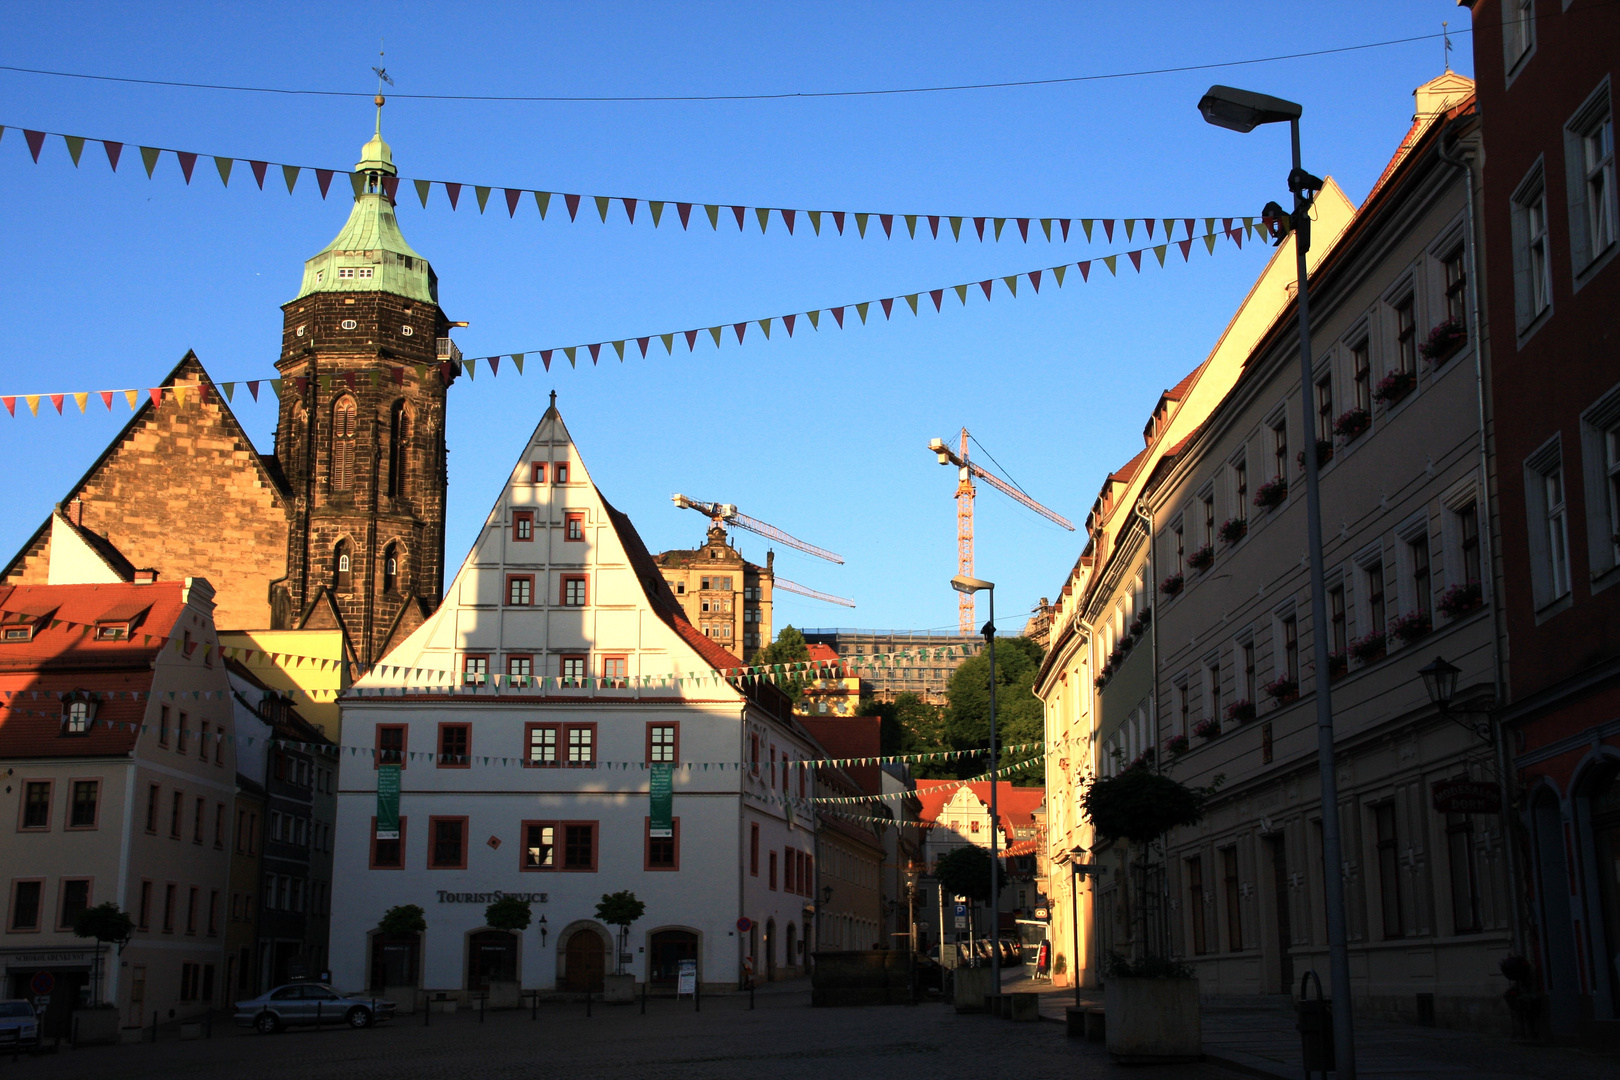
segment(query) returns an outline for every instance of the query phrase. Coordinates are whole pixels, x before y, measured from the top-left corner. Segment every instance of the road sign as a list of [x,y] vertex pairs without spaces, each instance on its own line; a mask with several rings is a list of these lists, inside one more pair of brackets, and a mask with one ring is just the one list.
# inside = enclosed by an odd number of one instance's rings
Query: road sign
[[42,970],[35,973],[31,978],[30,987],[33,993],[40,996],[48,996],[54,991],[55,979],[51,972]]
[[963,930],[967,928],[967,917],[960,915],[955,917],[954,922],[954,928],[958,930]]
[[1045,907],[1037,907],[1035,910],[1035,915],[1037,920],[1045,920],[1049,918],[1049,910]]
[[738,919],[736,923],[736,927],[739,932],[746,933],[752,929],[753,925],[752,921],[748,916],[743,916]]
[[957,918],[964,918],[967,914],[967,905],[964,903],[957,903],[954,907],[954,913]]

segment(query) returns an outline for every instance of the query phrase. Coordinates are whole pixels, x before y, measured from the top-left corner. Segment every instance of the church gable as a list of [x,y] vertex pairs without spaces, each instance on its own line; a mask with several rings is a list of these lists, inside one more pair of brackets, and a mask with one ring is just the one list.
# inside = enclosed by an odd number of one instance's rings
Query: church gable
[[[596,693],[672,690],[671,678],[710,677],[713,670],[741,663],[692,629],[628,519],[609,505],[596,488],[555,406],[541,419],[435,614],[386,656],[360,686],[478,685]],[[703,697],[733,699],[739,695],[728,684],[709,682],[699,691]],[[698,691],[687,682],[681,692]]]
[[[288,537],[287,496],[193,353],[188,353],[161,385],[178,389],[163,396],[161,407],[144,401],[128,424],[61,502],[78,529],[100,536],[133,566],[154,568],[161,580],[205,576],[216,588],[216,618],[221,628],[270,625],[267,583],[284,575]],[[43,584],[52,579],[52,537],[48,520],[0,575],[0,583]]]

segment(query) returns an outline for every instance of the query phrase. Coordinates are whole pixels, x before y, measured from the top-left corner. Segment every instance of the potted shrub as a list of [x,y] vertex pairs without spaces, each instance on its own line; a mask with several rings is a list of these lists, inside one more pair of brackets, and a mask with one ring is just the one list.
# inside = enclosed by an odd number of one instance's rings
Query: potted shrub
[[1419,351],[1434,368],[1440,366],[1460,349],[1467,342],[1467,331],[1461,318],[1449,317],[1432,328],[1427,338],[1419,347]]
[[1253,500],[1254,505],[1269,511],[1281,505],[1286,501],[1288,494],[1288,480],[1282,476],[1277,476],[1261,485],[1257,490]]
[[1437,603],[1437,608],[1441,614],[1448,618],[1456,618],[1479,607],[1483,602],[1482,586],[1477,580],[1465,583],[1451,586],[1442,595]]
[[[1109,1052],[1119,1062],[1136,1063],[1199,1060],[1202,1048],[1198,981],[1190,969],[1147,946],[1134,959],[1115,954],[1105,964],[1106,1041]],[[1133,765],[1114,776],[1094,780],[1080,796],[1081,808],[1100,842],[1128,841],[1142,883],[1147,882],[1149,852],[1173,829],[1201,822],[1212,788],[1191,788],[1154,769],[1144,761]],[[1137,888],[1138,904],[1132,936],[1143,943],[1150,942],[1147,888]]]
[[1218,529],[1218,535],[1223,542],[1229,545],[1234,544],[1246,534],[1247,528],[1246,520],[1239,518],[1232,518],[1222,523]]
[[1373,393],[1373,400],[1389,405],[1403,398],[1414,388],[1416,380],[1415,373],[1404,371],[1393,371],[1380,381]]
[[1176,572],[1166,577],[1160,584],[1160,591],[1171,598],[1177,595],[1183,590],[1185,581],[1183,572]]
[[1368,429],[1371,423],[1371,416],[1368,410],[1357,407],[1346,411],[1336,419],[1333,428],[1334,432],[1348,442],[1353,440]]
[[[392,947],[407,958],[402,965],[384,964],[381,997],[394,1001],[400,1011],[413,1012],[417,1006],[421,937],[427,928],[423,907],[413,904],[391,906],[379,920],[373,944]],[[443,1004],[452,1012],[455,1004],[452,999]],[[397,978],[403,981],[390,981]]]
[[1179,734],[1171,737],[1165,741],[1165,749],[1174,757],[1178,757],[1190,750],[1190,741],[1187,735]]
[[[1333,444],[1330,439],[1318,439],[1315,444],[1316,460],[1319,469],[1332,459],[1334,451]],[[1302,449],[1295,455],[1300,471],[1304,471],[1306,466],[1305,453]]]
[[1186,556],[1187,565],[1194,570],[1202,572],[1212,566],[1214,559],[1214,553],[1212,545],[1206,545],[1192,552]]
[[1374,632],[1356,639],[1350,643],[1349,652],[1359,663],[1367,664],[1377,661],[1385,656],[1387,639],[1385,633]]
[[[73,929],[76,936],[95,939],[97,946],[98,962],[95,969],[99,972],[105,965],[100,955],[108,944],[116,945],[119,956],[133,935],[135,927],[134,918],[110,901],[81,911],[75,919]],[[119,1032],[119,1011],[116,1004],[94,1001],[90,1007],[77,1009],[73,1012],[72,1042],[74,1046],[117,1043]],[[101,987],[99,977],[92,989],[98,999]]]
[[1255,719],[1257,712],[1255,704],[1249,700],[1243,699],[1231,703],[1226,707],[1225,715],[1228,720],[1240,723],[1247,722]]
[[[488,905],[485,914],[485,925],[492,929],[506,931],[516,936],[529,927],[532,918],[530,902],[508,894]],[[519,980],[514,979],[509,981],[490,981],[487,985],[489,1007],[494,1009],[517,1008],[521,1003],[521,992]]]
[[1421,611],[1415,610],[1391,619],[1388,625],[1388,632],[1405,643],[1410,643],[1419,639],[1432,631],[1432,621],[1429,615]]
[[1210,718],[1199,721],[1194,725],[1192,734],[1209,742],[1219,736],[1222,730],[1218,721]]
[[[974,926],[971,905],[988,901],[991,893],[991,861],[987,850],[976,845],[965,845],[954,849],[939,858],[935,866],[935,876],[943,889],[952,894],[966,897],[970,906],[969,926]],[[983,1011],[986,1007],[986,996],[993,991],[990,980],[991,972],[988,965],[982,966],[970,961],[951,972],[951,999],[957,1012]]]
[[637,899],[633,892],[626,890],[611,894],[604,894],[596,906],[596,916],[605,924],[618,927],[619,932],[615,947],[615,974],[604,976],[603,1001],[628,1004],[634,1000],[635,976],[623,972],[623,961],[628,954],[629,930],[631,924],[641,918],[645,911],[645,903]]
[[1114,648],[1110,654],[1108,667],[1110,671],[1117,668],[1129,656],[1129,649],[1125,644],[1121,643]]
[[1297,699],[1299,692],[1298,680],[1284,675],[1264,685],[1263,689],[1270,697],[1280,705]]

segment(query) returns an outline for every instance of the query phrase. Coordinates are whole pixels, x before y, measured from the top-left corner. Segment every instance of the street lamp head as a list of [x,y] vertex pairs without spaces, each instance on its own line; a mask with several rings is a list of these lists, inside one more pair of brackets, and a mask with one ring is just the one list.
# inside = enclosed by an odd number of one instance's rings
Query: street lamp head
[[1431,701],[1445,711],[1449,709],[1449,705],[1455,691],[1460,669],[1437,656],[1432,662],[1419,670],[1426,691]]
[[952,587],[958,592],[970,594],[983,590],[994,590],[994,584],[988,581],[963,575],[959,575],[951,579]]
[[1302,106],[1284,99],[1221,85],[1214,85],[1199,101],[1198,108],[1207,123],[1232,130],[1246,133],[1263,124],[1296,120],[1302,115]]

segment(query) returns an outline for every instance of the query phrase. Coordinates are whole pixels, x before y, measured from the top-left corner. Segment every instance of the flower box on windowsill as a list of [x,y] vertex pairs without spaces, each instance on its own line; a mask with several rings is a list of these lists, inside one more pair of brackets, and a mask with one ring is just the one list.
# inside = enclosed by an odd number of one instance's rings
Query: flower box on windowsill
[[1435,326],[1419,350],[1432,367],[1437,368],[1441,366],[1461,349],[1467,343],[1467,332],[1461,318],[1448,318]]
[[1232,518],[1221,524],[1217,531],[1220,539],[1228,545],[1233,545],[1245,535],[1247,530],[1246,520],[1239,518]]
[[1165,745],[1166,750],[1173,756],[1179,756],[1189,751],[1190,747],[1190,741],[1187,735],[1175,735],[1166,740]]
[[1432,620],[1427,613],[1415,610],[1391,619],[1388,625],[1389,634],[1408,644],[1417,640],[1428,634],[1432,629]]
[[1386,405],[1391,405],[1403,398],[1415,387],[1416,377],[1414,373],[1405,371],[1393,371],[1380,382],[1373,392],[1373,399]]
[[1351,642],[1349,649],[1350,655],[1363,664],[1370,664],[1386,656],[1387,638],[1386,633],[1371,633]]
[[[1315,444],[1316,460],[1319,469],[1331,461],[1334,453],[1333,441],[1326,439],[1318,439]],[[1305,452],[1302,450],[1296,453],[1296,460],[1301,472],[1305,471],[1306,465]]]
[[1368,430],[1371,424],[1371,414],[1366,410],[1358,407],[1349,410],[1339,416],[1334,424],[1334,432],[1347,442],[1352,441]]
[[1283,504],[1288,496],[1288,483],[1285,477],[1279,476],[1263,484],[1259,487],[1253,500],[1254,505],[1269,511]]
[[1296,699],[1299,695],[1299,687],[1296,679],[1283,676],[1265,685],[1263,689],[1270,697],[1280,705]]
[[1213,719],[1206,719],[1197,723],[1193,729],[1193,735],[1207,741],[1215,739],[1222,733],[1220,723]]
[[1462,584],[1453,585],[1444,592],[1437,603],[1437,610],[1445,617],[1455,619],[1483,605],[1482,585],[1476,580]]
[[1225,711],[1226,719],[1239,723],[1249,722],[1256,718],[1257,712],[1255,704],[1247,700],[1239,700],[1228,705]]
[[1186,560],[1189,567],[1194,570],[1201,572],[1205,571],[1212,566],[1214,559],[1214,551],[1212,545],[1207,545],[1187,555]]
[[1177,572],[1166,577],[1160,584],[1160,591],[1167,596],[1173,597],[1183,591],[1185,581],[1183,573]]

